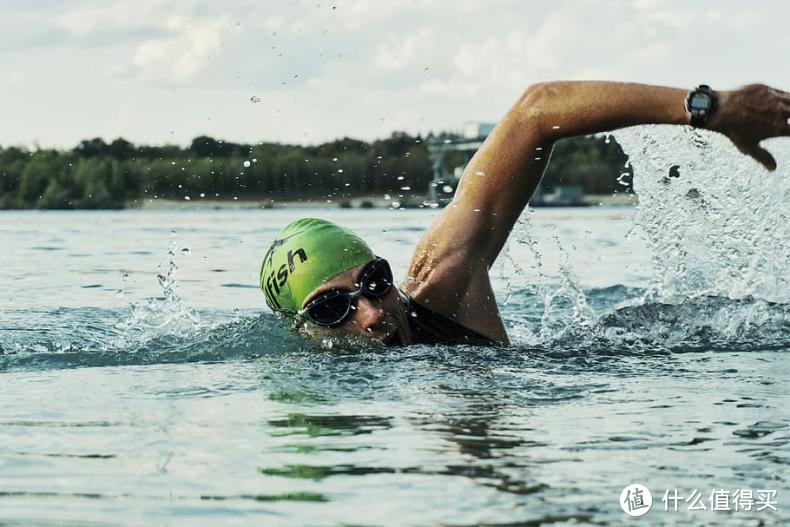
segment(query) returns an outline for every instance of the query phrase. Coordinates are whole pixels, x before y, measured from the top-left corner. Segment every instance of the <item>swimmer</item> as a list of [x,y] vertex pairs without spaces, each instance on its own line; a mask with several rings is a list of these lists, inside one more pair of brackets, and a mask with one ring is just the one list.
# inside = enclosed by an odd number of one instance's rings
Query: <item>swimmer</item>
[[555,142],[566,137],[603,132],[636,125],[651,124],[691,125],[726,135],[740,152],[755,159],[770,171],[776,169],[776,160],[759,143],[766,138],[790,135],[790,94],[764,85],[750,85],[731,91],[715,91],[704,84],[690,90],[624,83],[589,81],[542,83],[527,88],[481,146],[467,166],[451,203],[435,219],[415,247],[403,284],[395,285],[388,261],[375,254],[359,236],[328,221],[308,217],[293,222],[277,235],[262,262],[260,281],[268,307],[287,318],[295,331],[318,341],[326,337],[353,336],[379,340],[387,345],[440,344],[509,345],[509,341],[491,284],[488,272],[504,245],[514,225],[540,182]]

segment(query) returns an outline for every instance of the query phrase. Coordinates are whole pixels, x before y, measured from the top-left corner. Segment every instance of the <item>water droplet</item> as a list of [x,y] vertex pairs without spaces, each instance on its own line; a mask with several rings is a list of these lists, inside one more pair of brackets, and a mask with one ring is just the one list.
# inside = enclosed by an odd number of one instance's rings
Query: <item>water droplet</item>
[[200,197],[203,198],[205,198],[205,193],[200,193]]
[[191,197],[187,195],[188,196],[184,196],[184,199],[187,201],[191,200]]
[[184,256],[189,256],[191,253],[190,249],[185,247],[186,248],[182,248],[181,253]]
[[411,311],[410,313],[410,317],[411,316],[415,318],[417,317],[417,312],[415,311]]
[[259,103],[261,102],[261,98],[257,96],[253,96],[249,98],[252,103]]
[[337,173],[343,173],[343,169],[341,168],[337,170]]
[[405,186],[401,187],[401,189],[402,190],[406,191],[411,190],[411,187],[409,186]]
[[247,168],[251,166],[251,164],[249,160],[245,160],[243,163],[243,165],[246,169]]
[[391,207],[394,209],[396,209],[400,207],[400,202],[396,201],[394,201],[391,203]]
[[444,142],[445,144],[449,144],[453,141],[450,139],[445,139]]
[[123,273],[122,278],[123,281],[128,281],[130,276],[129,273]]
[[404,178],[404,176],[398,176],[396,179],[399,181],[403,180]]
[[452,186],[448,185],[444,185],[442,188],[443,192],[447,194],[449,194],[453,192],[453,190]]
[[485,172],[481,170],[480,170],[476,172],[475,171],[475,175],[479,177],[483,177],[485,176]]

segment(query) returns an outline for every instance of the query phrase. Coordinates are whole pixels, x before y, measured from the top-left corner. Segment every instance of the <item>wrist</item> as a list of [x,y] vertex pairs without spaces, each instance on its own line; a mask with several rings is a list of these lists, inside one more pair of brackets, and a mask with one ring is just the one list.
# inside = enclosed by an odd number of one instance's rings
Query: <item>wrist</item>
[[724,126],[727,111],[729,110],[731,95],[732,97],[732,91],[717,91],[718,106],[716,111],[707,121],[704,128],[713,131],[724,133]]
[[689,123],[696,128],[708,128],[710,120],[714,117],[717,112],[719,101],[719,96],[709,85],[701,84],[688,92],[685,98],[684,107],[688,115]]

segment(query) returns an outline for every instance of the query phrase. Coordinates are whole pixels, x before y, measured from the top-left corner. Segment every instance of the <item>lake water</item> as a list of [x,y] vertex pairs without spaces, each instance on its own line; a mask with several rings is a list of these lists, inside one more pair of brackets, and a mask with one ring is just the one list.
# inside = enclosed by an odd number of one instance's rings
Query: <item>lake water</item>
[[[0,524],[7,525],[539,525],[618,525],[626,523],[694,525],[786,525],[790,520],[790,391],[790,315],[786,186],[768,192],[744,190],[745,208],[726,208],[733,184],[653,178],[640,184],[641,208],[542,209],[526,215],[491,273],[514,346],[500,349],[425,346],[356,352],[318,349],[285,331],[267,311],[256,281],[260,259],[277,230],[304,210],[233,211],[0,212]],[[413,246],[437,210],[325,210],[308,211],[355,229],[402,274]],[[689,502],[662,503],[664,493],[676,489],[683,498],[699,491],[708,510],[712,491],[752,489],[756,502],[751,511],[688,511]],[[631,520],[620,507],[620,492],[630,483],[644,484],[653,494],[653,507],[646,518]],[[642,173],[660,173],[652,158],[633,157]],[[767,491],[772,506],[758,512],[758,491]]]

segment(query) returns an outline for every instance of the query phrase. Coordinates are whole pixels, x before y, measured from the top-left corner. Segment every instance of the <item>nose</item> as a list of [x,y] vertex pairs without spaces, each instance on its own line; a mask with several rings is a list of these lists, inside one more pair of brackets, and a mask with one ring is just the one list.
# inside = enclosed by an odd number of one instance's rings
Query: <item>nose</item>
[[357,323],[362,330],[368,331],[372,331],[382,323],[385,317],[384,310],[378,305],[369,299],[361,295],[357,301],[355,317]]

